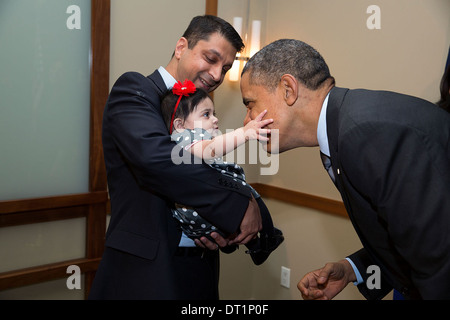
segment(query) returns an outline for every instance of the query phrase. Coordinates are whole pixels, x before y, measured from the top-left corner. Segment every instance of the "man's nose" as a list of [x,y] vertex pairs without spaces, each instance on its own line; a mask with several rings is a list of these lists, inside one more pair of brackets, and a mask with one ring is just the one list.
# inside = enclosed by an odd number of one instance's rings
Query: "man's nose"
[[253,119],[250,118],[250,110],[247,110],[246,117],[245,115],[244,122],[244,126]]
[[213,81],[218,82],[220,81],[222,73],[222,67],[219,65],[215,65],[210,68],[209,73]]

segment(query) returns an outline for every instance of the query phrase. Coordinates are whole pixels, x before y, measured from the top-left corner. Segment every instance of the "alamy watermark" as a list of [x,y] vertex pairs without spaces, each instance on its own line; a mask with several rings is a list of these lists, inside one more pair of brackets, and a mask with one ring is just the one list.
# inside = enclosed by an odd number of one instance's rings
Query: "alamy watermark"
[[66,19],[66,25],[67,29],[72,30],[80,30],[81,28],[81,10],[79,6],[77,5],[71,5],[67,7],[66,13],[71,15]]
[[[71,265],[67,267],[66,272],[67,274],[71,274],[66,281],[66,285],[69,290],[75,290],[73,289],[81,290],[81,271],[79,265]],[[366,283],[367,288],[371,290],[376,289],[381,289],[381,274],[380,267],[376,265],[369,265],[366,272],[371,275],[367,278]]]
[[366,12],[367,14],[371,14],[367,19],[366,23],[366,27],[370,30],[377,30],[381,29],[381,10],[379,6],[377,5],[371,5],[367,8]]
[[[262,175],[275,175],[279,169],[279,129],[272,129],[270,136],[270,153],[267,152],[268,144],[266,141],[250,140],[246,142],[248,149],[248,158],[246,154],[246,148],[232,148],[235,142],[231,139],[225,139],[226,146],[230,146],[231,151],[226,154],[226,162],[228,163],[233,162],[239,165],[246,164],[261,164],[260,173]],[[182,164],[201,164],[203,160],[197,157],[193,157],[190,152],[186,150],[179,145],[175,145],[171,153],[172,162],[177,165]],[[234,130],[227,129],[226,133],[232,132]],[[219,130],[217,134],[222,134]]]
[[367,274],[372,274],[367,278],[366,283],[366,285],[369,290],[377,289],[381,289],[381,274],[380,267],[376,265],[369,265],[366,271]]
[[[67,7],[66,13],[69,15],[66,21],[66,25],[67,29],[72,30],[81,30],[81,8],[77,5],[71,5]],[[370,30],[377,30],[381,29],[381,8],[377,5],[369,5],[366,10],[366,13],[371,15],[366,19],[366,27]]]
[[68,274],[72,274],[67,278],[66,282],[66,285],[69,290],[80,289],[81,289],[81,271],[79,266],[75,265],[71,265],[67,267],[66,272]]

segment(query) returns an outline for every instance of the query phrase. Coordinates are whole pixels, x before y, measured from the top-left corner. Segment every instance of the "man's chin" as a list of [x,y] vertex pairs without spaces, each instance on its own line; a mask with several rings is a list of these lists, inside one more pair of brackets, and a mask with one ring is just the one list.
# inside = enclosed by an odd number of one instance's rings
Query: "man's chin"
[[263,150],[270,154],[279,154],[279,151],[277,146],[273,146],[273,148],[270,140],[266,143],[263,143],[262,146]]

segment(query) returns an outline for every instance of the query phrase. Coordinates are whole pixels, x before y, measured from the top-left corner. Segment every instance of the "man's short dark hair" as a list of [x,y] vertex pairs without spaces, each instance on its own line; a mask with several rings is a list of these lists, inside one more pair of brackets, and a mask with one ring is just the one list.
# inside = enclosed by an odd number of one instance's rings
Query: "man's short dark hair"
[[331,78],[334,83],[334,79],[330,74],[329,68],[321,55],[313,48],[309,45],[301,41],[292,39],[281,39],[271,43],[262,49],[249,60],[243,69],[242,74],[249,72],[250,78],[250,83],[258,85],[264,85],[270,90],[274,90],[284,74],[290,74],[309,89],[314,90],[318,89],[326,80]]
[[218,17],[210,15],[205,15],[201,16],[197,16],[192,19],[188,27],[182,36],[188,40],[188,48],[191,49],[201,40],[207,41],[211,34],[218,33],[230,42],[237,52],[241,52],[244,48],[244,44],[241,38],[233,26],[226,21]]

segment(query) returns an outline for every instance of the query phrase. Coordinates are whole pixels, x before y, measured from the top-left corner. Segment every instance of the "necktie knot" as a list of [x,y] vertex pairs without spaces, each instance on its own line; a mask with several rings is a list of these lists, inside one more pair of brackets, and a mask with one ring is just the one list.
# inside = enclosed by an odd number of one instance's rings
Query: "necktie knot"
[[325,169],[326,170],[333,181],[334,183],[335,179],[335,178],[332,166],[331,158],[325,154],[321,152],[320,153],[321,158]]

